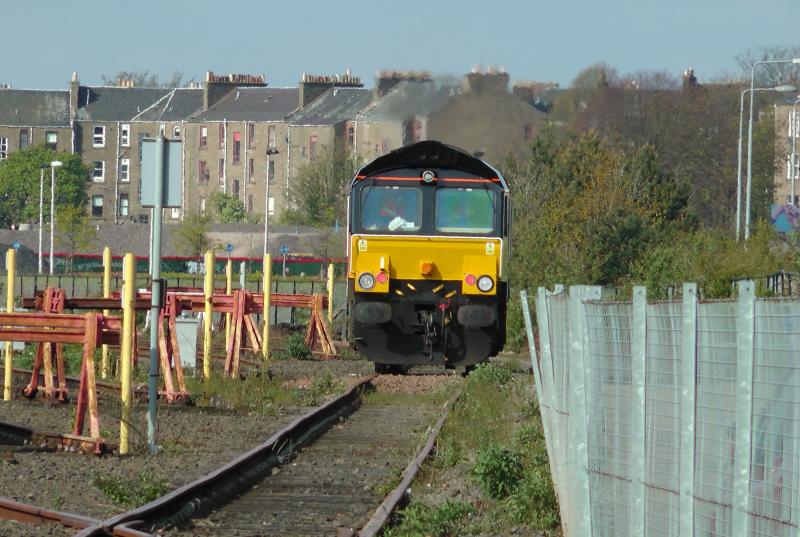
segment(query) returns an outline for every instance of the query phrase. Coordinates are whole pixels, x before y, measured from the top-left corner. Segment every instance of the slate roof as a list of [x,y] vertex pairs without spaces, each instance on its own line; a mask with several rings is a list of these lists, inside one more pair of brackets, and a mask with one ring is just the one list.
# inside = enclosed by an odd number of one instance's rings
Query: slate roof
[[207,110],[197,115],[195,119],[199,121],[282,121],[298,108],[299,98],[299,88],[237,87],[222,99]]
[[203,104],[203,89],[178,88],[170,91],[150,107],[135,117],[135,121],[179,121],[187,119],[194,114],[199,112],[202,108]]
[[129,121],[150,107],[160,99],[173,90],[162,88],[126,88],[81,86],[79,90],[77,120],[90,121]]
[[373,94],[372,90],[360,88],[332,88],[301,110],[292,115],[289,120],[292,125],[334,125],[350,119],[355,119],[356,115],[363,110],[370,104]]
[[69,92],[58,90],[25,90],[4,89],[0,91],[0,125],[9,126],[56,127],[70,127],[69,108]]
[[380,100],[372,107],[359,116],[359,121],[383,121],[404,120],[412,116],[430,114],[442,108],[450,97],[461,92],[460,86],[439,83],[435,81],[404,81],[399,83],[394,87]]

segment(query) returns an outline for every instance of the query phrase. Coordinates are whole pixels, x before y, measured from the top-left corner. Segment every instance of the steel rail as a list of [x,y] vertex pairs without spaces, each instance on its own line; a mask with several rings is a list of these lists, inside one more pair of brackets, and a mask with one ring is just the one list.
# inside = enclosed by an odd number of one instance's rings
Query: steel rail
[[390,493],[376,510],[368,521],[358,533],[358,537],[374,537],[382,530],[394,512],[407,498],[407,493],[413,481],[424,462],[433,450],[437,437],[447,418],[450,410],[460,397],[463,391],[459,390],[445,403],[442,414],[435,425],[429,431],[426,443],[417,455],[403,471],[401,481],[395,489]]
[[376,374],[361,378],[352,384],[345,393],[296,420],[263,443],[211,473],[143,506],[103,521],[78,533],[78,537],[116,536],[121,537],[142,537],[159,530],[177,526],[226,502],[262,479],[272,468],[281,464],[300,448],[313,440],[341,418],[351,413],[361,405],[360,392],[368,387]]
[[77,529],[84,529],[100,523],[97,519],[77,514],[49,510],[31,505],[21,503],[5,498],[0,498],[0,519],[11,520],[29,524],[51,523]]

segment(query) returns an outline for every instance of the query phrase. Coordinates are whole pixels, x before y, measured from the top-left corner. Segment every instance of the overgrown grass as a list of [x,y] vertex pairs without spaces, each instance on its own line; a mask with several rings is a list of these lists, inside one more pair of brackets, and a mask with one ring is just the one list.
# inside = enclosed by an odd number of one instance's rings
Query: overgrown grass
[[[508,367],[492,364],[480,365],[468,378],[462,397],[453,409],[439,437],[435,455],[425,466],[412,486],[413,503],[398,513],[395,527],[384,534],[391,537],[475,535],[485,533],[496,535],[510,534],[512,529],[521,526],[536,530],[551,530],[559,525],[558,508],[550,477],[543,431],[530,376],[513,373]],[[459,501],[441,500],[446,494],[436,492],[437,487],[455,479],[462,479],[468,491],[460,491]]]
[[[64,345],[64,352],[65,374],[68,376],[76,376],[80,375],[83,353],[83,349],[81,345],[68,344],[70,345]],[[26,343],[24,352],[14,352],[14,367],[28,369],[32,369],[38,344],[32,343]],[[94,356],[95,360],[96,370],[99,371],[99,363],[101,355],[101,350],[97,348]]]
[[116,505],[125,508],[134,508],[148,503],[165,494],[170,488],[168,481],[146,472],[141,472],[136,479],[132,480],[110,475],[94,475],[91,482],[98,488],[103,495]]

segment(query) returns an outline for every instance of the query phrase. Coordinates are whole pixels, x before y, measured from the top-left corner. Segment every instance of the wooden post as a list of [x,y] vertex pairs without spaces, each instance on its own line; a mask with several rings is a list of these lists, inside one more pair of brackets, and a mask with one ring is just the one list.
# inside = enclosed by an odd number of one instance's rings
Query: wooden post
[[120,374],[122,386],[121,393],[122,410],[120,425],[120,454],[126,454],[130,452],[129,440],[130,436],[130,419],[133,402],[132,381],[132,369],[135,338],[135,315],[134,306],[136,271],[134,255],[128,252],[123,259],[123,318],[121,339]]
[[205,255],[205,267],[204,290],[205,305],[204,314],[204,339],[203,368],[204,380],[208,389],[211,376],[211,359],[211,345],[212,343],[211,332],[213,313],[212,309],[214,265],[214,254],[212,250],[208,250]]
[[[104,270],[103,275],[103,298],[110,298],[111,294],[111,264],[112,260],[111,255],[111,250],[109,247],[105,247],[103,251],[103,266]],[[107,344],[103,344],[102,347],[101,370],[101,378],[105,380],[108,378],[109,361],[109,348]],[[106,317],[110,315],[110,310],[103,310],[103,315]]]
[[[7,252],[6,258],[7,274],[6,301],[6,311],[10,313],[14,312],[15,292],[15,259],[16,249],[10,248]],[[12,389],[13,350],[11,340],[5,343],[4,382],[4,401],[11,401]]]
[[266,368],[269,364],[269,317],[270,299],[271,277],[271,253],[264,254],[262,271],[263,275],[262,281],[263,301],[263,323],[262,350]]

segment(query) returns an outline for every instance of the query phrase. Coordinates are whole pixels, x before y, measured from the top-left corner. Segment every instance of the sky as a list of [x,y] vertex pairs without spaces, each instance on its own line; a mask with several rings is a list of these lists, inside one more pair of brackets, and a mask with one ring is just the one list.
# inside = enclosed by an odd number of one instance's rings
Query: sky
[[747,50],[762,47],[799,45],[800,2],[793,0],[538,0],[410,0],[390,2],[379,0],[301,1],[233,0],[215,2],[179,0],[27,0],[19,2],[1,0],[0,35],[4,51],[0,58],[0,81],[15,88],[66,89],[72,72],[76,71],[82,84],[95,85],[121,71],[146,71],[167,80],[177,70],[188,80],[203,81],[206,72],[265,74],[271,87],[295,86],[302,73],[319,74],[343,73],[348,67],[370,87],[378,69],[428,70],[437,75],[463,75],[476,65],[504,67],[513,80],[555,81],[565,88],[584,67],[603,61],[623,74],[644,70],[665,70],[678,76],[688,67],[693,67],[700,82],[722,76],[741,74],[734,58]]

